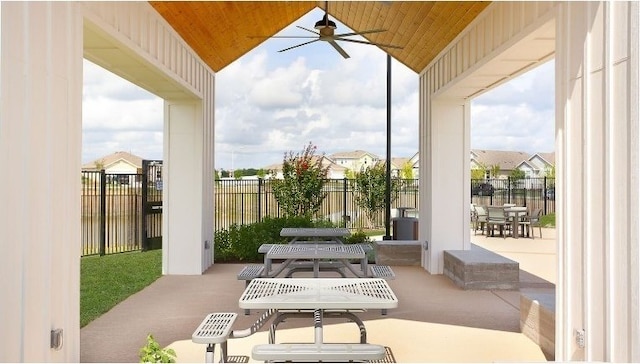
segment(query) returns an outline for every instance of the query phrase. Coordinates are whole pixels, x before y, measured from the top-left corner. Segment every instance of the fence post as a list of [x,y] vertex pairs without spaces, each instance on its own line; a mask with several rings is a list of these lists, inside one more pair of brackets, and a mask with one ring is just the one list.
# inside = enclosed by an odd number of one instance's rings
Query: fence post
[[511,203],[511,196],[512,192],[511,177],[509,176],[508,175],[507,180],[508,184],[507,189],[508,194],[507,199],[507,203]]
[[99,251],[99,255],[101,256],[105,255],[106,246],[106,174],[104,169],[101,169],[100,172],[100,234]]
[[543,203],[544,215],[547,215],[547,178],[545,175],[543,185]]
[[258,188],[257,205],[258,203],[257,210],[257,221],[260,222],[262,221],[262,195],[261,193],[263,185],[263,179],[259,177],[258,180]]
[[142,169],[141,192],[142,197],[141,212],[141,232],[140,236],[141,242],[141,250],[146,251],[150,249],[148,242],[147,235],[147,215],[145,210],[148,205],[148,184],[149,162],[148,160],[142,160]]
[[347,226],[347,179],[345,176],[343,179],[343,220],[343,227],[346,228]]

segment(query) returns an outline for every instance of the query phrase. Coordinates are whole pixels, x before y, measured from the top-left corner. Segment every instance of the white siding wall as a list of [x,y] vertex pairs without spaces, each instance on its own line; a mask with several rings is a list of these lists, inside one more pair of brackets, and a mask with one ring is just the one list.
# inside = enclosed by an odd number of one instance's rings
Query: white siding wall
[[[165,145],[165,173],[181,178],[166,179],[165,200],[171,203],[165,220],[165,274],[199,274],[212,264],[213,206],[214,74],[193,53],[147,2],[1,2],[0,105],[0,170],[11,171],[12,178],[0,178],[0,199],[4,213],[0,223],[0,252],[3,262],[0,266],[2,300],[0,310],[0,362],[78,362],[80,358],[79,316],[80,218],[80,178],[81,162],[83,29],[89,26],[99,29],[123,49],[120,53],[144,65],[145,69],[118,69],[118,74],[142,86],[154,85],[157,76],[163,79],[164,93],[157,93],[166,99],[168,104],[189,112],[171,113],[164,135],[172,141]],[[50,349],[50,330],[63,329],[63,347],[59,350]],[[91,56],[107,59],[114,49],[102,49]],[[189,191],[180,199],[180,191]]]
[[[558,20],[556,88],[557,112],[557,210],[559,254],[558,289],[561,294],[558,300],[556,320],[557,333],[556,360],[569,360],[640,362],[639,251],[639,172],[638,89],[639,85],[638,30],[639,7],[637,2],[569,2],[562,4]],[[586,345],[583,349],[575,344],[575,330],[585,330]]]
[[[82,18],[74,2],[2,2],[0,69],[0,171],[10,171],[10,178],[0,178],[0,201],[2,212],[0,222],[0,293],[0,362],[79,362],[79,293],[80,227],[81,113],[82,83]],[[50,329],[62,329],[64,344],[60,351],[50,349]]]

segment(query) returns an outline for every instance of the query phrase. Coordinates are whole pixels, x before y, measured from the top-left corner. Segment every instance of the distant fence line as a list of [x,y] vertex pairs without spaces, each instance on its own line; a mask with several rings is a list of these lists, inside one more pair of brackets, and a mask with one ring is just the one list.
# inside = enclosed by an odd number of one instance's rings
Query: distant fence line
[[[160,210],[151,216],[144,213],[150,208],[143,196],[143,174],[107,174],[103,172],[82,171],[82,244],[81,255],[110,254],[144,249],[147,226],[156,226],[156,230],[161,228],[161,201],[156,197],[154,203]],[[229,228],[232,224],[249,224],[261,221],[265,217],[279,217],[282,213],[273,192],[272,181],[267,179],[253,179],[231,180],[215,180],[214,197],[215,208],[214,219],[214,230]],[[530,178],[523,180],[506,179],[471,180],[471,202],[480,205],[499,205],[510,203],[533,208],[542,208],[545,214],[555,212],[555,194],[553,179],[543,178]],[[323,191],[327,194],[316,217],[326,219],[353,230],[363,229],[369,225],[364,213],[355,203],[350,181],[346,179],[327,179]],[[392,208],[405,207],[414,209],[416,215],[419,202],[419,188],[417,179],[403,180],[398,198],[392,202]],[[147,186],[157,196],[161,196],[161,179]],[[384,211],[380,211],[374,219],[373,226],[384,227]]]

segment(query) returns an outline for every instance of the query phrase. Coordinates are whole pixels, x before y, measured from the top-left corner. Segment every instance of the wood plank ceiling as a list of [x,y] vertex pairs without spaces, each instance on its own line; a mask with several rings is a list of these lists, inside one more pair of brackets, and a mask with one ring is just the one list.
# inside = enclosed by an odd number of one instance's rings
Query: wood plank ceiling
[[[273,36],[316,7],[324,9],[325,1],[214,1],[208,2],[152,1],[151,4],[214,71],[219,71],[266,40],[250,37],[257,35]],[[355,31],[384,29],[388,31],[365,36],[369,41],[403,46],[403,49],[383,49],[396,59],[417,73],[421,72],[447,44],[451,42],[490,2],[390,1],[329,1],[328,8],[330,17],[336,19]],[[299,24],[312,29],[312,24]],[[338,34],[345,31],[338,29]]]

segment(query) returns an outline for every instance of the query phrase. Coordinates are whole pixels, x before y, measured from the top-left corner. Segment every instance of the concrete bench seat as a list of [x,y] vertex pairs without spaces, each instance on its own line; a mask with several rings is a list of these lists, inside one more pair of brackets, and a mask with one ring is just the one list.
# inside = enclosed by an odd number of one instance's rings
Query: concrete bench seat
[[537,292],[527,292],[520,295],[520,329],[523,334],[539,345],[547,360],[551,361],[555,361],[555,293],[551,292],[547,293]]
[[205,358],[205,362],[210,363],[214,363],[214,353],[216,344],[220,344],[221,350],[221,362],[227,362],[227,341],[231,332],[231,328],[237,317],[237,313],[209,313],[196,329],[192,335],[192,342],[199,344],[207,344]]
[[252,350],[252,357],[254,360],[275,361],[291,361],[295,362],[306,361],[316,361],[338,362],[361,361],[380,360],[384,358],[386,354],[386,350],[383,346],[374,344],[353,344],[331,343],[320,344],[304,343],[291,343],[289,344],[263,344],[254,346]]
[[519,263],[500,255],[472,244],[472,248],[468,250],[452,250],[444,251],[444,274],[454,282],[458,286],[466,290],[515,290],[519,289]]

